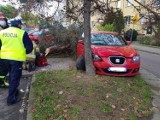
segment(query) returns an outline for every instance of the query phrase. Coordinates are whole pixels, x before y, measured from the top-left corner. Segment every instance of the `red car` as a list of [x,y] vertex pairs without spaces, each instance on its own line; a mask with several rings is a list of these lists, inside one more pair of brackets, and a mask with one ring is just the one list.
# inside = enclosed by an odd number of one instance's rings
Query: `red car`
[[[119,33],[111,32],[104,32],[100,31],[98,32],[92,32],[91,35],[91,46],[93,58],[93,63],[97,74],[107,75],[112,76],[134,76],[138,74],[140,69],[140,57],[136,50],[130,46],[124,38],[119,35],[117,34]],[[76,66],[78,70],[85,70],[84,50],[84,45],[83,40],[79,40],[77,44],[77,59]]]
[[46,29],[42,29],[40,30],[36,29],[32,31],[29,31],[28,33],[31,40],[36,42],[38,44],[42,44],[49,43],[53,42],[54,38],[54,36],[48,32],[50,31]]

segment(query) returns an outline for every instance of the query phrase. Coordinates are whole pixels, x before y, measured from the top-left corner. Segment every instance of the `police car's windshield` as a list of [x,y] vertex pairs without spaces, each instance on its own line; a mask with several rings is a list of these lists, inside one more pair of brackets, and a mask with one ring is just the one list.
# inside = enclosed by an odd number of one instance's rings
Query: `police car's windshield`
[[98,45],[113,46],[122,46],[127,45],[127,44],[123,38],[122,37],[110,34],[107,34],[101,33],[99,34],[91,34],[91,44],[94,45]]

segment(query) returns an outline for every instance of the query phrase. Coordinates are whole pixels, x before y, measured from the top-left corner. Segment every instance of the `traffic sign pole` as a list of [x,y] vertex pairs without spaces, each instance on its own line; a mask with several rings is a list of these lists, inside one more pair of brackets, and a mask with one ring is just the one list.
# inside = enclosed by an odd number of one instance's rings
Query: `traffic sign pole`
[[133,35],[134,25],[133,23],[133,28],[131,32],[131,34],[130,41],[132,41]]

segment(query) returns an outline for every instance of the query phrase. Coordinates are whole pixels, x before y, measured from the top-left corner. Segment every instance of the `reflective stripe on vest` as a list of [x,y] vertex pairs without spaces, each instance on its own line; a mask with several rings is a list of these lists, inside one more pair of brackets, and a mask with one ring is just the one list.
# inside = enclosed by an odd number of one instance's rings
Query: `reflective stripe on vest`
[[1,53],[1,58],[4,59],[14,60],[21,61],[25,61],[26,59],[26,50],[23,43],[23,36],[25,31],[18,28],[13,27],[9,27],[11,28],[8,28],[4,30],[0,31],[0,38],[2,42]]
[[1,79],[4,79],[6,77],[4,76],[0,76]]

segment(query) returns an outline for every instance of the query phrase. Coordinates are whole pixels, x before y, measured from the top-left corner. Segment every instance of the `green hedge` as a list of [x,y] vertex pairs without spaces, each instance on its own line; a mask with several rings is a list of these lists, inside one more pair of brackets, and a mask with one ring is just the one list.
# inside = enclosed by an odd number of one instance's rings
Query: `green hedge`
[[128,41],[133,40],[131,41],[136,41],[137,39],[138,32],[134,29],[133,28],[133,33],[132,38],[131,40],[132,29],[130,29],[126,31],[125,35],[125,39]]
[[158,46],[156,42],[156,40],[154,36],[147,36],[143,35],[145,36],[139,36],[138,35],[137,40],[140,44],[149,45]]

